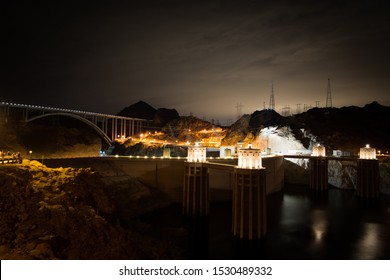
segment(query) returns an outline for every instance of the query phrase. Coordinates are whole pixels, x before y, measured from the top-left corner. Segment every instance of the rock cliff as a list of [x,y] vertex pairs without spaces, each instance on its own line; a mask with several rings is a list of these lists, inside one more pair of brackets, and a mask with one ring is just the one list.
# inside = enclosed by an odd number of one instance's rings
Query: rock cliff
[[[118,208],[124,206],[118,204],[115,196],[109,193],[100,175],[88,169],[64,168],[48,168],[36,161],[30,161],[24,160],[22,164],[0,166],[0,259],[159,259],[182,258],[181,251],[175,248],[174,244],[166,241],[158,241],[148,234],[122,228],[118,221]],[[135,201],[148,195],[149,191],[146,187],[138,186],[137,191],[132,193],[133,198],[128,201]],[[140,228],[139,220],[133,228]]]

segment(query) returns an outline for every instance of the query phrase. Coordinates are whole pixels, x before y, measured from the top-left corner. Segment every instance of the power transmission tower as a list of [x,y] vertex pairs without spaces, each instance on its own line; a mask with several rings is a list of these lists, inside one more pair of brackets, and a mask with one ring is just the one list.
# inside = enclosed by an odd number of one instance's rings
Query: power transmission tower
[[271,88],[271,92],[269,105],[269,109],[275,110],[275,106],[274,93],[274,86],[272,81]]
[[242,116],[242,109],[243,105],[241,103],[237,103],[237,105],[235,106],[237,110],[237,120],[241,118],[240,117]]
[[328,78],[327,94],[326,105],[327,108],[332,107],[332,97],[331,92],[330,79]]
[[282,108],[282,115],[285,116],[290,116],[290,106],[288,105]]
[[297,105],[296,114],[302,113],[301,112],[301,104],[295,104]]
[[315,101],[317,109],[318,108],[320,107],[320,101]]
[[232,119],[229,118],[227,121],[226,126],[231,126],[232,124]]

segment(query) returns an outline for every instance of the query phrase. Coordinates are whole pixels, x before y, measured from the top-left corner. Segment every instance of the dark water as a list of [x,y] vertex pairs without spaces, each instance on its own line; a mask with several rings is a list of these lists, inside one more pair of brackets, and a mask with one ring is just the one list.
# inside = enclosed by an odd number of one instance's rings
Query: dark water
[[267,237],[258,241],[244,241],[233,237],[231,233],[231,202],[212,203],[210,207],[210,216],[206,219],[184,219],[181,215],[181,205],[173,205],[148,218],[149,222],[175,227],[181,226],[189,229],[189,235],[186,241],[189,259],[353,259],[390,259],[390,196],[381,196],[377,201],[362,201],[355,196],[354,192],[335,189],[320,194],[310,191],[307,186],[286,186],[284,190],[276,194],[269,195],[267,202],[268,230]]

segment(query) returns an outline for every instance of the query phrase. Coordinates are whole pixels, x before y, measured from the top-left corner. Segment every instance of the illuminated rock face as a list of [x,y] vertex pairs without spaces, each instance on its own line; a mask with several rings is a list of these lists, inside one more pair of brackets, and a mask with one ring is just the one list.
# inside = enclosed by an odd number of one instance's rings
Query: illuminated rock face
[[313,149],[312,156],[323,157],[327,156],[326,155],[326,151],[324,146],[319,144],[313,147]]
[[360,148],[360,159],[368,159],[366,160],[376,159],[376,149],[374,148],[372,148],[368,145],[365,146],[367,147]]
[[196,146],[190,147],[188,149],[188,162],[206,162],[206,149],[205,147],[201,147],[197,145]]
[[257,149],[247,148],[249,149],[240,149],[238,153],[238,168],[249,169],[261,169],[262,167],[261,150]]

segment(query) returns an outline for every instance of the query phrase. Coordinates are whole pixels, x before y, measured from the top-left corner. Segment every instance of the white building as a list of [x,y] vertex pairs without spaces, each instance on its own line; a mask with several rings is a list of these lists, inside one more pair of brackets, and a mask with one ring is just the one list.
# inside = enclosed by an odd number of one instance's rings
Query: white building
[[237,155],[236,151],[236,147],[234,146],[221,146],[220,149],[220,156],[221,158],[232,157]]
[[376,159],[376,150],[375,148],[371,148],[368,144],[365,147],[361,148],[360,149],[360,159]]
[[188,162],[206,162],[206,147],[201,147],[197,142],[196,145],[191,147],[188,147],[188,156],[187,158]]
[[319,144],[313,147],[313,149],[312,156],[323,157],[327,156],[326,155],[326,151],[324,146]]
[[238,168],[249,169],[262,169],[262,165],[261,150],[259,149],[252,149],[250,144],[248,149],[240,149],[238,153]]

